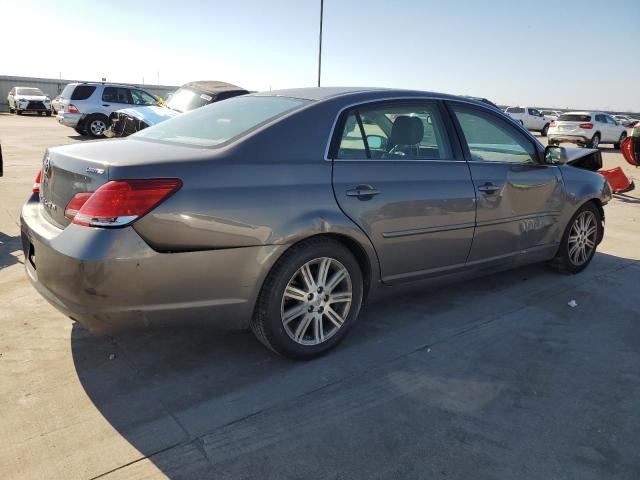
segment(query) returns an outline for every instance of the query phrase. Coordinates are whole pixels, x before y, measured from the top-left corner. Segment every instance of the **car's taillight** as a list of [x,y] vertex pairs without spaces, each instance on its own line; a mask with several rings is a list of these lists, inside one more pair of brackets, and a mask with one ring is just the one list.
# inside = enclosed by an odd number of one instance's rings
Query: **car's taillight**
[[75,105],[71,104],[69,104],[67,112],[70,113],[80,113],[78,109]]
[[33,193],[39,193],[40,191],[41,182],[42,170],[40,170],[37,175],[34,181],[34,183],[32,189]]
[[589,122],[590,123],[583,123],[579,124],[579,128],[586,129],[592,129],[593,127],[593,123]]
[[556,123],[555,121],[551,121],[550,126],[549,124],[550,129],[552,127],[556,127]]
[[182,186],[182,181],[178,179],[147,179],[145,180],[129,180],[111,181],[103,185],[87,198],[83,199],[77,195],[73,198],[65,210],[71,214],[75,205],[80,207],[73,217],[73,223],[78,225],[102,227],[119,227],[129,224],[143,216],[176,191]]
[[64,213],[67,218],[73,220],[76,215],[80,209],[93,194],[93,192],[83,192],[75,194],[66,207]]

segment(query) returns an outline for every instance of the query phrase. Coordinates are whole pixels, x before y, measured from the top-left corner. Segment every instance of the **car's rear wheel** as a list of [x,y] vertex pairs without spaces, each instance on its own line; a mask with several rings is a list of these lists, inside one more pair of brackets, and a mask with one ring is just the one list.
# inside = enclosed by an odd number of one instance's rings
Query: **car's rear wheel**
[[22,111],[17,108],[16,109],[16,113],[17,115],[21,115],[22,113]]
[[77,126],[73,128],[78,134],[82,135],[86,135],[86,134],[85,130]]
[[90,135],[94,137],[98,138],[103,136],[108,127],[109,122],[107,117],[103,115],[92,115],[87,118],[86,123],[86,132]]
[[15,113],[16,110],[13,108],[9,107],[9,113],[11,114]]
[[549,126],[549,124],[545,124],[545,125],[540,133],[540,134],[542,137],[546,137],[548,132]]
[[602,218],[599,210],[593,203],[589,202],[580,208],[571,219],[567,226],[561,242],[560,246],[553,263],[562,269],[570,273],[578,273],[585,269],[591,261],[595,253],[599,239],[602,239],[603,229]]
[[46,116],[50,117],[52,114],[52,112],[51,111],[47,111],[46,114]]
[[593,137],[589,143],[588,147],[590,148],[597,149],[600,143],[600,136],[597,132]]
[[627,135],[627,133],[625,132],[623,132],[620,137],[618,142],[613,144],[614,149],[620,149],[620,146],[622,142],[626,139]]
[[252,331],[262,343],[275,352],[291,358],[308,359],[322,355],[337,345],[345,336],[359,314],[363,296],[363,280],[359,264],[350,251],[340,242],[330,238],[322,237],[303,242],[292,247],[275,265],[265,281],[259,296],[251,323]]

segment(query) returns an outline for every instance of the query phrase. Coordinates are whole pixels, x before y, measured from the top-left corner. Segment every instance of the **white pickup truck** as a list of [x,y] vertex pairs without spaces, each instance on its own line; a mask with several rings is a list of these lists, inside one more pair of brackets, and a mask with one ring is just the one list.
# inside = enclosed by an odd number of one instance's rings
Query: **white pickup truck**
[[537,108],[517,106],[518,107],[509,107],[504,111],[514,119],[521,122],[524,127],[531,131],[535,131],[540,132],[541,136],[546,136],[550,124],[552,120],[544,115],[543,116]]

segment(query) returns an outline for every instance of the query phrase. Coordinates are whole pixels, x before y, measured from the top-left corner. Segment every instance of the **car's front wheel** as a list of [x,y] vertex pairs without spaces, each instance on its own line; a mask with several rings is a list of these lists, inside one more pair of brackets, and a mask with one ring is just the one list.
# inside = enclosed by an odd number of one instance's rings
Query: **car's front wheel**
[[292,247],[275,265],[265,281],[259,296],[251,323],[251,328],[258,339],[270,349],[284,356],[300,359],[310,359],[323,354],[338,344],[344,337],[359,314],[363,296],[363,278],[358,262],[350,251],[340,242],[331,238],[321,237],[302,242]]
[[602,239],[603,229],[602,217],[599,210],[593,203],[589,202],[580,208],[571,219],[567,226],[558,251],[554,260],[555,265],[570,273],[578,273],[585,269],[591,261],[595,253],[599,239]]

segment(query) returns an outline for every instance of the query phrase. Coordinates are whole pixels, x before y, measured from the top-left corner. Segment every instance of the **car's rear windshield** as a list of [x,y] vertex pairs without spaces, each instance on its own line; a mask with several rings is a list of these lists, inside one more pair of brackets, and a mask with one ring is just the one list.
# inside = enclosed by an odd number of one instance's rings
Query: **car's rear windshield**
[[213,96],[203,92],[184,87],[180,87],[166,103],[168,107],[179,112],[186,112],[203,106],[211,103]]
[[591,116],[586,114],[563,114],[559,116],[558,121],[583,122],[587,122],[591,121]]
[[70,98],[72,93],[77,85],[78,84],[67,84],[63,90],[62,91],[60,95],[61,98]]
[[240,96],[221,102],[217,102],[181,115],[143,130],[134,135],[136,138],[159,140],[187,144],[196,146],[213,147],[227,142],[239,137],[279,116],[283,115],[308,103],[308,100],[270,96]]
[[506,109],[506,113],[523,113],[525,112],[524,108],[516,107],[510,107]]
[[17,88],[16,90],[16,94],[23,95],[44,95],[44,94],[40,89],[36,88],[26,88],[22,87],[24,88]]

